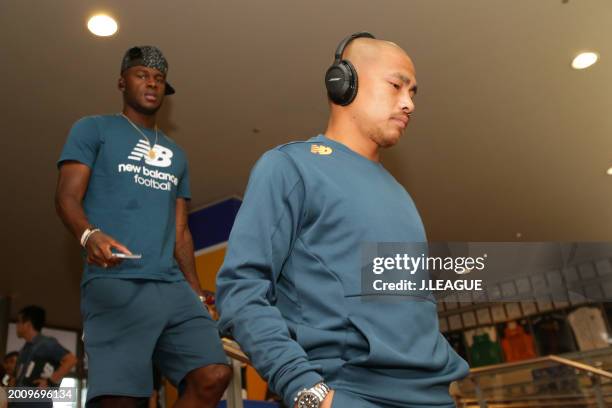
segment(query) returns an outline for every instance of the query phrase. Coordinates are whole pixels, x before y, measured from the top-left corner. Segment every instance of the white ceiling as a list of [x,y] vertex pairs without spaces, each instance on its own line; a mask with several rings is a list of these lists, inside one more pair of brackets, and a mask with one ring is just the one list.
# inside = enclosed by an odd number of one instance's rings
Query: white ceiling
[[[162,48],[170,63],[169,79],[177,90],[163,109],[162,127],[185,148],[189,155],[194,207],[234,194],[241,194],[254,161],[268,148],[289,140],[305,139],[325,129],[327,110],[322,78],[338,41],[350,32],[366,30],[404,46],[416,63],[419,86],[416,115],[400,144],[383,155],[384,164],[414,196],[432,240],[512,241],[520,231],[522,240],[612,240],[612,178],[604,173],[612,164],[612,86],[611,75],[612,0],[479,0],[290,1],[272,0],[79,1],[1,0],[0,5],[1,76],[5,95],[0,101],[2,116],[3,260],[0,293],[13,295],[13,313],[26,303],[40,303],[48,308],[50,325],[78,328],[79,249],[54,214],[55,163],[70,125],[82,115],[119,111],[122,102],[116,86],[121,55],[131,45],[153,44]],[[118,18],[120,30],[113,38],[95,38],[85,28],[87,17],[102,10]],[[589,48],[602,54],[600,62],[586,71],[573,71],[569,66],[572,56]]]

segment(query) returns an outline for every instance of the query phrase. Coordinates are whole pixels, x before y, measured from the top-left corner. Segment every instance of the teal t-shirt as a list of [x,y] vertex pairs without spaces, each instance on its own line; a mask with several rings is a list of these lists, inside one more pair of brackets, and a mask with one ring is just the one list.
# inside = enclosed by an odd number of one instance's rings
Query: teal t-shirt
[[[142,254],[142,258],[137,260],[125,260],[118,266],[106,269],[85,263],[82,284],[95,277],[130,278],[175,281],[184,279],[174,256],[176,233],[176,198],[190,199],[189,180],[186,156],[183,151],[174,141],[158,131],[157,144],[155,130],[139,127],[149,140],[145,138],[121,115],[85,116],[73,125],[58,162],[58,167],[67,161],[81,162],[92,169],[87,191],[83,201],[83,207],[90,223],[123,244],[135,254]],[[155,159],[148,156],[150,144],[154,145]]]

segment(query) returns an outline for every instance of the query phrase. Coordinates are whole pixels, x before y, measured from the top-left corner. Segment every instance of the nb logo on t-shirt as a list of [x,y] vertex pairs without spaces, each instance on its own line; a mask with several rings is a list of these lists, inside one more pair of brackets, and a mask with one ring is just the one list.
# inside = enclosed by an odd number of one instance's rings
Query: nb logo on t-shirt
[[311,153],[322,155],[329,155],[333,152],[332,148],[328,147],[329,146],[313,144],[311,147]]
[[158,167],[168,167],[172,164],[171,159],[173,156],[173,152],[169,149],[156,144],[152,150],[154,154],[150,154],[151,150],[149,142],[143,139],[140,139],[128,157],[128,159],[140,162],[144,158],[146,164]]

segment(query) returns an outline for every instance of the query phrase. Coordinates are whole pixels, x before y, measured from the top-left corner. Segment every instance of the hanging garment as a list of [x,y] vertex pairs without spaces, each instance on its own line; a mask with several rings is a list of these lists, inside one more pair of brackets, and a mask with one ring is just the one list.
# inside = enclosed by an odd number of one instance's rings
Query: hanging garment
[[575,351],[577,350],[570,327],[564,314],[557,313],[550,314],[537,317],[532,321],[533,330],[540,355],[561,354]]
[[479,335],[475,335],[473,338],[474,342],[470,350],[471,364],[472,367],[476,367],[500,363],[503,362],[503,358],[502,351],[498,343],[491,341],[487,332]]
[[597,349],[606,347],[610,345],[608,342],[609,337],[603,317],[600,309],[593,307],[580,307],[567,316],[577,341],[580,351]]
[[526,333],[524,329],[521,325],[511,325],[510,322],[504,331],[504,338],[501,340],[506,362],[511,362],[535,358],[536,354],[533,338],[530,334]]

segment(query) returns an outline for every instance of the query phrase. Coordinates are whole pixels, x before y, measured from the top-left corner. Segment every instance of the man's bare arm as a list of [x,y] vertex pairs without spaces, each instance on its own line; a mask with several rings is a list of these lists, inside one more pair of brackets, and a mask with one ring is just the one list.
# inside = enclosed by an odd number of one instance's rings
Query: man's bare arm
[[59,366],[49,378],[41,378],[33,381],[34,384],[41,388],[45,388],[56,385],[59,386],[62,380],[78,362],[77,358],[74,354],[69,352],[61,360]]
[[60,384],[62,379],[68,374],[77,363],[77,357],[72,353],[67,353],[62,359],[59,366],[51,376],[50,381],[55,384]]
[[81,235],[90,226],[81,204],[88,186],[91,173],[90,168],[82,163],[74,162],[68,162],[63,164],[60,168],[55,198],[56,211],[59,216],[65,225],[78,241]]
[[[86,229],[92,227],[87,218],[82,206],[82,202],[87,189],[91,173],[90,168],[82,163],[74,162],[67,162],[62,164],[60,168],[55,198],[56,211],[59,217],[76,239],[80,240],[81,236]],[[101,231],[91,235],[86,246],[88,255],[87,261],[105,267],[111,267],[120,263],[120,259],[112,256],[111,248],[115,248],[121,252],[129,254],[130,252],[127,248]]]
[[186,280],[197,294],[200,296],[202,295],[199,279],[196,272],[195,263],[193,239],[188,226],[188,204],[186,200],[179,197],[176,201],[176,239],[174,255]]

